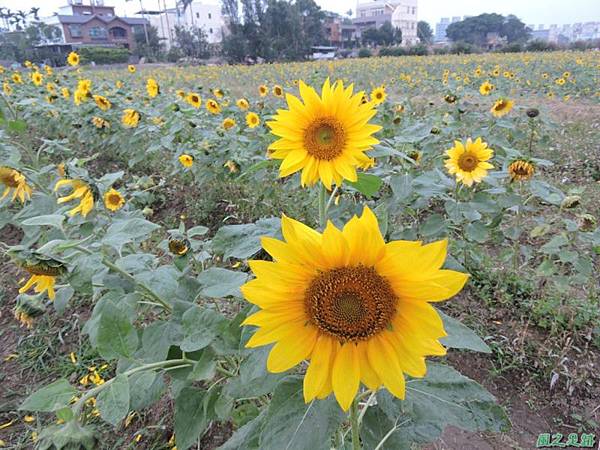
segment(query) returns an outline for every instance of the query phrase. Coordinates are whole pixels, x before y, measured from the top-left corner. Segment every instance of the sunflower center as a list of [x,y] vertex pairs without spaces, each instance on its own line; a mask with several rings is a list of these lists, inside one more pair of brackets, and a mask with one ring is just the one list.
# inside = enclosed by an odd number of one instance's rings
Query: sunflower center
[[324,117],[316,120],[307,127],[304,136],[304,142],[307,149],[308,153],[318,159],[325,160],[332,160],[342,153],[346,140],[345,132],[341,124],[335,118],[329,117]]
[[15,173],[12,169],[4,168],[0,168],[0,182],[6,186],[6,187],[15,188],[19,186],[19,182],[18,178]]
[[110,194],[108,198],[110,204],[114,205],[118,205],[120,203],[121,199],[121,198],[119,195],[115,194]]
[[372,268],[359,266],[333,269],[319,274],[311,283],[305,293],[305,305],[307,313],[312,323],[322,331],[344,342],[366,340],[389,326],[395,312],[397,299],[388,281],[382,277]]
[[479,162],[478,158],[474,155],[472,153],[466,152],[459,157],[458,161],[458,165],[462,171],[470,172],[473,171],[477,166]]
[[507,103],[505,101],[501,101],[499,102],[498,102],[495,108],[496,111],[500,111],[504,110],[507,106]]

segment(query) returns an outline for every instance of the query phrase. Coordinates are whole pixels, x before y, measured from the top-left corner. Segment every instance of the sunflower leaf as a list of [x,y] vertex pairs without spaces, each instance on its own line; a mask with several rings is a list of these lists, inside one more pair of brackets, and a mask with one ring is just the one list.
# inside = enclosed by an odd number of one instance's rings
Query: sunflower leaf
[[448,335],[440,340],[443,345],[450,348],[462,349],[466,349],[478,352],[491,353],[491,350],[487,344],[472,330],[457,320],[438,310],[438,313],[441,317],[443,321],[444,327]]
[[383,182],[381,178],[375,175],[362,173],[358,173],[356,182],[346,181],[347,183],[362,194],[369,198],[370,198],[378,192]]

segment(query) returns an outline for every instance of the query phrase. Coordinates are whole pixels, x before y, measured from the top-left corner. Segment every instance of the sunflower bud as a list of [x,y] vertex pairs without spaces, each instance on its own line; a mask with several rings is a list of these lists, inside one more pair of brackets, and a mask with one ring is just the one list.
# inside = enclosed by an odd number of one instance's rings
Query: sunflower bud
[[571,195],[573,196],[569,196],[565,197],[561,203],[561,208],[564,209],[569,209],[574,208],[580,205],[581,199],[581,197],[577,195]]
[[534,118],[538,116],[539,114],[539,110],[536,108],[528,108],[526,111],[527,116],[531,118]]
[[441,133],[441,130],[439,128],[435,127],[433,127],[430,132],[432,134],[437,135]]
[[445,99],[446,103],[452,104],[456,102],[457,101],[457,97],[455,95],[451,94],[444,96],[444,101]]

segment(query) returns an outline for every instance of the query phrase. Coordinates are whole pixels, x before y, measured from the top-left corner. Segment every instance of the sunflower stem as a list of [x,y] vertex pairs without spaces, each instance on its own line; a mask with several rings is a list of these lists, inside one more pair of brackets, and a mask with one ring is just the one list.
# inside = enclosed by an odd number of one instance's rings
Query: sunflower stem
[[326,200],[327,192],[325,186],[320,182],[318,202],[319,212],[319,224],[321,229],[325,228],[327,220],[327,209]]
[[358,399],[355,398],[350,408],[351,436],[352,434],[352,450],[361,450],[360,438],[359,435],[360,429],[358,407]]

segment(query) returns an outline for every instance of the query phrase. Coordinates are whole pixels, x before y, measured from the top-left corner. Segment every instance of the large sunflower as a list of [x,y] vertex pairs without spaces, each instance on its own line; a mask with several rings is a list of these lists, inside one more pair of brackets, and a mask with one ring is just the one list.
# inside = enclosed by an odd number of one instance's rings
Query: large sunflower
[[300,81],[299,86],[302,101],[291,94],[286,95],[289,110],[279,110],[273,121],[266,122],[274,134],[281,138],[269,146],[271,158],[283,160],[280,169],[280,176],[284,177],[302,170],[301,185],[313,185],[320,179],[329,190],[333,182],[340,186],[344,178],[350,181],[357,181],[356,167],[372,161],[363,153],[379,142],[372,134],[380,130],[380,126],[368,122],[377,113],[371,104],[360,104],[364,93],[353,94],[353,86],[344,87],[342,81],[332,84],[327,79],[322,88],[321,96],[311,87]]
[[487,176],[487,171],[494,166],[488,162],[493,156],[493,150],[487,147],[487,143],[483,142],[481,138],[477,138],[474,143],[469,137],[464,145],[461,141],[455,141],[455,146],[445,152],[449,158],[445,160],[445,165],[449,173],[456,176],[457,180],[470,187],[474,182],[479,183]]
[[396,397],[405,398],[404,373],[414,377],[422,377],[426,374],[425,355],[444,355],[447,351],[437,340],[446,335],[439,315],[429,303],[448,299],[461,290],[468,278],[467,274],[441,269],[446,257],[446,240],[424,245],[420,242],[402,241],[384,242],[375,215],[366,206],[361,217],[353,217],[340,231],[330,221],[322,234],[296,221],[283,216],[282,224],[283,241],[270,238],[262,238],[262,247],[273,257],[274,261],[250,261],[250,266],[257,278],[241,287],[245,299],[262,309],[246,319],[243,324],[260,327],[247,343],[247,348],[275,343],[266,362],[269,372],[284,372],[306,359],[311,361],[304,379],[304,398],[307,403],[316,398],[325,398],[333,391],[340,406],[347,411],[355,397],[361,382],[370,389],[376,389],[383,385]]

